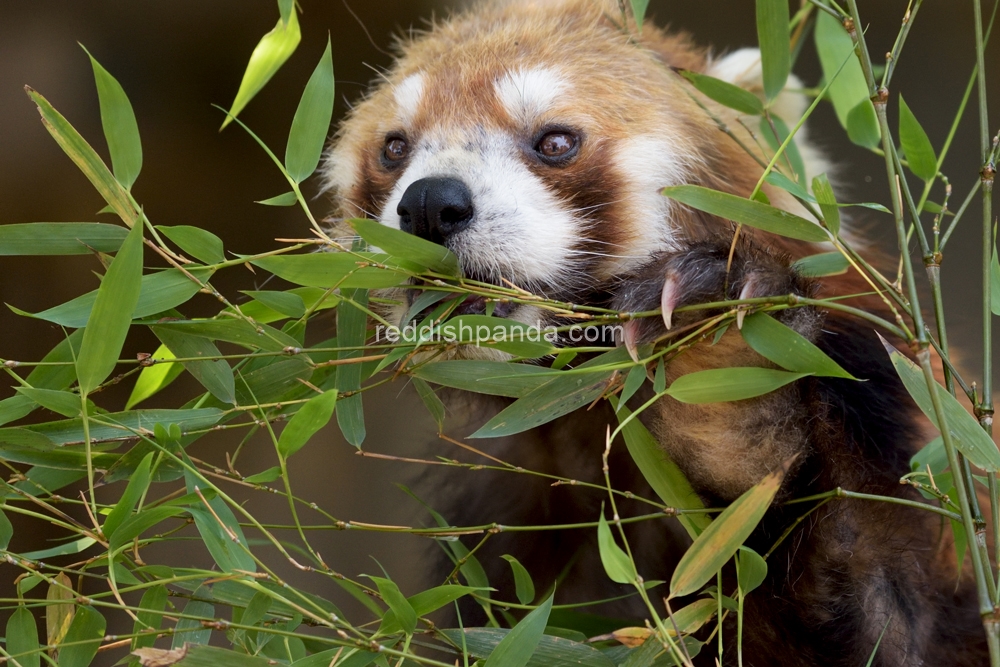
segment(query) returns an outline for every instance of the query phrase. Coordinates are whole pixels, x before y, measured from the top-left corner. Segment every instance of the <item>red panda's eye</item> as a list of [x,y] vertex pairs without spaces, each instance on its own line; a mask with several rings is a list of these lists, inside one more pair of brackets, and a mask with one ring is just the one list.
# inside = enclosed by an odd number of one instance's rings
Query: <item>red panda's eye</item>
[[564,157],[576,148],[577,144],[577,138],[572,134],[565,132],[550,132],[542,137],[536,147],[536,151],[543,156],[549,158],[557,158]]
[[408,153],[408,145],[405,140],[398,138],[391,138],[385,143],[384,154],[385,159],[391,162],[397,162],[407,157]]

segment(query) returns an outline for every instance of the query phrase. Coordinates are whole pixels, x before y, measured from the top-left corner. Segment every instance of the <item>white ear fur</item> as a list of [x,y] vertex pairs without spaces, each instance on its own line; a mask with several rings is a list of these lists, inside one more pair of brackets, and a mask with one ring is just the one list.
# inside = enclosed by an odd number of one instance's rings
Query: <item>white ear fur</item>
[[[705,74],[739,86],[763,98],[763,82],[760,50],[756,48],[743,48],[728,54],[710,63]],[[801,80],[792,73],[788,78],[785,89],[776,99],[770,109],[790,127],[797,123],[808,106],[807,96],[795,90],[803,87]],[[805,163],[807,179],[811,180],[815,176],[830,171],[831,165],[819,149],[814,146],[809,139],[807,128],[803,127],[796,135],[796,143]]]

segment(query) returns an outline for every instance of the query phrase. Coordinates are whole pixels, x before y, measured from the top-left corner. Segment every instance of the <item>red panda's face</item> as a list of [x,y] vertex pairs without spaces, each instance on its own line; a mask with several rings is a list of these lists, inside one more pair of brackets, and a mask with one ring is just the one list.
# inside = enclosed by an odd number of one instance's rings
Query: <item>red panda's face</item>
[[[714,167],[728,152],[717,147],[725,138],[670,65],[704,70],[706,58],[683,39],[648,30],[641,43],[618,23],[604,0],[552,0],[488,4],[443,24],[406,46],[395,68],[343,125],[328,162],[328,179],[340,217],[366,216],[449,247],[460,259],[465,275],[498,284],[504,281],[553,298],[577,298],[599,290],[658,251],[671,248],[681,230],[671,218],[671,203],[659,193],[664,186],[700,180],[697,174]],[[741,159],[724,165],[739,174]]]

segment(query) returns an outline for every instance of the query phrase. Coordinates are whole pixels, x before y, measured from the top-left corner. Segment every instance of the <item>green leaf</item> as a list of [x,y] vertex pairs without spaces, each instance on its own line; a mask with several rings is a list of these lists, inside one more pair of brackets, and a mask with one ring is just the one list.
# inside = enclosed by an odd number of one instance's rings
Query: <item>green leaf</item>
[[286,148],[285,165],[289,175],[296,183],[300,183],[313,174],[317,169],[330,128],[334,101],[334,76],[330,40],[328,36],[326,48],[308,82],[301,98],[292,123]]
[[623,584],[635,583],[637,576],[634,565],[626,552],[617,545],[608,523],[605,518],[602,505],[602,511],[599,518],[598,533],[598,542],[600,557],[606,573],[611,580]]
[[525,667],[534,653],[543,636],[544,632],[552,606],[554,597],[554,593],[537,608],[524,617],[494,648],[487,659],[484,667]]
[[[189,600],[182,611],[185,614],[196,618],[182,618],[177,621],[171,643],[171,649],[175,650],[183,647],[187,644],[193,645],[207,645],[211,637],[211,628],[204,627],[200,619],[212,619],[215,615],[215,607],[209,603],[197,600]],[[221,666],[226,663],[214,661],[208,664]],[[184,663],[191,664],[185,659]]]
[[126,94],[121,85],[84,47],[92,65],[99,97],[102,125],[108,145],[115,177],[125,189],[130,190],[142,168],[142,148],[135,114]]
[[306,307],[304,300],[300,295],[291,292],[269,291],[243,291],[242,293],[249,296],[263,304],[269,308],[278,312],[285,316],[297,319],[305,315]]
[[130,479],[125,490],[103,524],[102,531],[107,538],[112,538],[116,530],[131,514],[140,499],[148,488],[150,481],[150,469],[154,455],[151,451],[143,459]]
[[937,157],[930,141],[925,131],[901,95],[900,94],[899,127],[899,132],[901,147],[909,166],[910,171],[923,180],[928,182],[937,176]]
[[[512,319],[494,317],[483,315],[460,315],[441,324],[434,332],[433,336],[445,341],[472,344],[477,347],[500,350],[516,356],[535,358],[554,353],[556,349],[545,337],[545,331],[536,326],[532,326]],[[415,337],[414,342],[421,340]]]
[[[308,380],[314,372],[304,357],[256,359],[256,364],[247,366],[254,369],[248,372],[241,372],[236,384],[236,397],[238,404],[245,406],[270,403],[274,402],[286,395],[292,398],[304,397],[308,388],[301,384],[299,380]],[[292,394],[300,390],[303,392],[301,396]]]
[[[786,176],[780,172],[771,170],[767,175],[765,179],[766,183],[784,190],[797,198],[811,203],[815,203],[815,197],[806,190],[802,185]],[[794,145],[794,141],[786,148],[786,153]],[[796,177],[799,177],[799,173],[796,173]]]
[[568,414],[598,399],[608,387],[608,381],[611,374],[605,371],[596,371],[589,373],[566,373],[550,380],[530,393],[511,404],[469,437],[474,438],[502,437],[526,431]]
[[[171,383],[182,374],[184,367],[181,363],[157,363],[142,369],[126,404],[125,409],[130,410],[136,405],[152,397]],[[158,360],[177,358],[166,345],[161,344],[150,358]]]
[[144,509],[139,513],[126,517],[115,530],[113,535],[109,542],[109,551],[113,552],[126,545],[147,530],[168,519],[175,517],[184,512],[186,508],[171,506],[162,506],[154,508]]
[[[338,252],[325,252],[296,255],[280,255],[256,260],[251,263],[297,285],[327,289],[332,287],[353,288],[382,288],[393,287],[403,282],[408,275],[401,272],[369,266],[358,266],[366,260],[364,254],[360,258],[354,254]],[[370,256],[371,261],[380,261],[378,257]]]
[[156,639],[155,631],[160,629],[169,593],[164,585],[157,585],[146,590],[141,599],[137,613],[137,618],[133,627],[133,634],[139,635],[132,639],[131,650],[152,646]]
[[666,388],[666,381],[665,364],[662,355],[658,360],[656,369],[654,373],[653,387],[654,393],[659,394],[663,392]]
[[254,49],[229,114],[223,123],[222,128],[226,127],[243,109],[246,105],[263,87],[293,53],[301,40],[301,33],[297,13],[292,10],[287,20],[279,20],[275,28],[265,35]]
[[263,205],[271,206],[288,207],[296,205],[298,202],[298,197],[295,192],[290,192],[263,200],[256,201],[254,202]]
[[667,391],[670,396],[684,403],[702,404],[743,400],[766,394],[808,375],[808,373],[794,373],[764,368],[745,367],[741,368],[721,368],[692,373],[678,378]]
[[711,99],[727,107],[745,114],[754,115],[762,115],[764,111],[763,105],[758,97],[752,93],[740,87],[722,80],[689,70],[679,70],[680,74],[692,83],[696,89]]
[[828,252],[805,257],[793,263],[792,268],[801,275],[807,277],[821,277],[845,274],[849,269],[850,265],[846,257],[840,252]]
[[220,319],[182,321],[176,320],[156,324],[159,331],[168,330],[177,334],[202,337],[215,341],[223,341],[243,346],[253,350],[264,350],[274,352],[282,351],[289,347],[299,347],[298,340],[281,331],[269,326],[259,324],[255,325],[242,320],[220,318]]
[[[235,381],[232,369],[223,358],[203,361],[183,361],[184,367],[214,396],[221,401],[231,404],[235,403]],[[222,354],[215,345],[205,338],[181,333],[171,328],[163,326],[151,326],[151,330],[174,354],[176,358],[189,359],[204,357],[218,357]]]
[[244,478],[245,482],[253,484],[264,484],[272,482],[281,477],[281,467],[275,466],[256,474]]
[[[181,620],[178,625],[186,629],[182,635],[175,634],[174,639],[178,644],[172,648],[176,650],[187,644],[185,657],[179,661],[170,663],[170,667],[270,667],[279,663],[275,660],[206,645],[211,636],[211,629],[201,629],[200,621],[194,620],[188,622]],[[198,616],[209,618],[204,613],[210,608],[213,615],[215,608],[205,603],[190,602],[185,608],[185,613],[191,613],[189,610],[197,606]],[[156,664],[156,659],[163,659],[166,652],[160,649],[144,649],[152,660],[151,664]],[[321,666],[328,667],[329,662]],[[342,667],[339,662],[336,667]],[[284,655],[286,661],[289,656]],[[166,656],[168,663],[170,656]]]
[[[424,591],[406,599],[418,617],[423,617],[460,598],[477,590],[475,587],[455,585],[444,585]],[[384,614],[377,634],[384,636],[403,630],[394,612],[391,608]]]
[[0,256],[34,255],[39,256],[74,255],[90,254],[95,251],[107,253],[117,252],[128,233],[128,229],[117,225],[98,223],[38,223],[8,224],[0,225]]
[[59,556],[80,554],[98,542],[92,538],[82,538],[48,549],[18,554],[27,559],[40,561]]
[[[965,410],[961,403],[943,387],[935,382],[935,387],[954,443],[958,450],[967,457],[972,464],[988,472],[1000,472],[1000,453],[993,441],[980,426],[974,417]],[[883,343],[890,355],[893,365],[907,390],[921,410],[940,431],[940,427],[923,372],[919,367],[883,339]]]
[[[337,667],[365,667],[376,660],[379,654],[358,649],[336,648],[314,654],[291,663],[291,667],[329,667],[333,664]],[[214,667],[214,665],[207,665],[204,667]]]
[[856,379],[815,345],[795,331],[766,313],[760,312],[746,318],[741,332],[744,339],[752,349],[771,361],[792,372],[827,377],[836,377],[848,379]]
[[434,420],[438,428],[439,432],[443,432],[446,413],[445,405],[430,386],[423,380],[419,378],[413,378],[413,384],[422,401]]
[[[24,387],[17,387],[16,391],[47,409],[67,417],[76,417],[81,414],[82,404],[80,395],[67,391],[61,391],[45,389]],[[90,414],[95,414],[96,408],[93,403],[88,400],[88,409]]]
[[637,27],[641,30],[646,11],[650,0],[630,0],[633,13]]
[[535,597],[535,588],[531,576],[521,563],[514,556],[508,555],[504,555],[501,557],[510,564],[515,583],[515,589],[516,595],[520,603],[529,606]]
[[[13,536],[13,527],[10,521],[6,516],[4,512],[0,509],[0,550],[6,550]],[[2,509],[2,503],[0,506]]]
[[[703,509],[704,505],[681,470],[669,457],[649,431],[637,418],[633,418],[623,427],[622,431],[629,453],[646,480],[664,503],[670,507],[681,509]],[[707,527],[711,520],[707,514],[681,514],[678,519],[691,537],[695,537]],[[619,419],[623,422],[631,416],[631,411],[627,407],[619,406]]]
[[745,596],[760,586],[767,576],[768,568],[766,561],[755,551],[746,546],[740,546],[737,564],[737,576],[740,593]]
[[277,446],[279,455],[286,459],[301,449],[315,433],[327,425],[332,418],[337,401],[338,393],[335,389],[318,395],[309,400],[292,418],[281,432]]
[[431,363],[416,368],[412,371],[412,375],[432,383],[482,394],[520,398],[526,396],[543,385],[552,380],[551,372],[544,368],[526,364],[490,361],[464,360],[451,360]]
[[177,226],[156,226],[157,230],[161,232],[177,245],[186,253],[207,264],[221,263],[225,261],[224,247],[221,239],[212,233],[198,227],[185,225]]
[[88,667],[95,657],[105,635],[106,621],[98,611],[90,606],[78,606],[72,622],[59,651],[59,667]]
[[783,89],[791,68],[790,26],[789,7],[787,0],[756,0],[756,16],[758,39],[761,52],[763,83],[766,98],[771,102]]
[[76,365],[81,393],[88,394],[99,386],[112,372],[116,365],[131,323],[132,314],[139,300],[143,257],[142,226],[137,224],[130,232],[111,264],[99,288],[83,339]]
[[449,249],[416,236],[384,225],[377,221],[366,219],[353,219],[348,223],[366,242],[391,256],[414,262],[431,271],[457,277],[461,272],[458,259]]
[[[700,599],[674,613],[672,617],[673,623],[667,622],[668,631],[672,629],[674,622],[683,634],[695,633],[717,614],[717,602],[713,599]],[[766,561],[764,565],[766,575]]]
[[[773,115],[769,118],[763,118],[760,122],[760,131],[771,150],[776,152],[789,136],[790,130],[782,119]],[[794,138],[786,147],[779,164],[784,165],[786,157],[792,168],[799,183],[806,184],[805,164]]]
[[29,87],[25,87],[28,95],[36,104],[41,115],[43,124],[58,144],[84,174],[113,209],[129,227],[133,227],[138,219],[138,213],[132,205],[127,192],[115,178],[93,148],[85,140],[59,112],[55,110],[45,98]]
[[[213,559],[223,572],[232,572],[238,570],[248,572],[256,572],[256,564],[249,551],[246,538],[231,509],[221,497],[215,497],[207,500],[212,511],[194,507],[186,508],[192,515],[199,533]],[[203,486],[190,471],[184,470],[188,493],[194,493],[196,488]]]
[[8,619],[6,626],[6,650],[13,660],[10,664],[15,664],[21,667],[40,667],[40,651],[37,626],[33,614],[21,603]]
[[388,579],[371,576],[371,580],[375,582],[383,599],[393,612],[401,628],[406,635],[412,635],[415,630],[417,621],[417,614],[408,600],[404,597],[395,583]]
[[65,572],[61,572],[47,585],[45,610],[46,632],[46,643],[51,646],[55,646],[63,642],[76,613],[76,606],[72,603],[75,595],[71,580]]
[[771,503],[784,477],[785,469],[779,469],[766,476],[763,480],[743,494],[719,515],[693,543],[676,567],[670,583],[670,597],[675,598],[694,593],[704,584],[731,558],[756,527]]
[[623,388],[619,396],[619,405],[618,410],[620,410],[626,405],[628,400],[639,390],[647,378],[646,373],[646,368],[642,365],[635,365],[629,372],[624,383]]
[[837,201],[831,185],[825,173],[813,178],[812,184],[813,190],[820,208],[827,227],[834,236],[838,236],[840,232],[841,222],[840,213]]
[[[543,635],[530,659],[526,663],[527,667],[614,667],[615,663],[608,656],[592,647],[564,638],[547,635]],[[440,631],[459,647],[465,644],[470,654],[479,658],[489,656],[501,642],[514,631],[492,628],[471,628],[464,631],[457,629],[449,629]]]
[[[139,300],[130,316],[137,319],[164,312],[188,301],[200,290],[200,286],[177,269],[163,271],[143,276],[140,285]],[[10,309],[19,314],[48,321],[71,328],[81,328],[86,326],[98,294],[98,289],[53,308],[34,314],[24,312],[12,307]],[[203,269],[194,269],[188,271],[202,280],[209,280],[212,271]]]
[[[219,422],[223,415],[222,411],[216,408],[202,408],[185,410],[140,410],[125,412],[101,414],[101,423],[93,422],[90,428],[92,441],[96,442],[134,438],[136,431],[145,430],[158,423],[167,425],[176,424],[183,433],[209,428]],[[45,436],[58,445],[78,443],[82,440],[82,419],[72,419],[35,425],[27,427],[32,431]]]
[[861,65],[854,53],[854,45],[851,38],[838,20],[825,12],[818,12],[815,30],[815,43],[825,79],[830,82],[829,95],[840,123],[845,129],[850,127],[848,121],[852,111],[864,103],[871,110],[871,116],[864,112],[856,112],[855,128],[854,132],[858,139],[867,141],[861,145],[871,146],[871,137],[880,138],[881,133],[870,100],[870,95]]
[[847,123],[848,136],[853,143],[868,148],[874,148],[879,146],[881,142],[881,131],[876,111],[870,101],[864,100],[849,112]]
[[665,188],[663,194],[684,204],[716,216],[765,231],[800,240],[814,242],[830,241],[827,232],[817,225],[800,217],[764,204],[699,186],[682,185]]
[[[363,407],[362,394],[358,393],[362,380],[362,367],[358,363],[338,365],[336,372],[335,386],[342,393],[350,392],[354,394],[342,399],[337,411],[337,422],[346,440],[359,449],[366,436]],[[337,312],[338,346],[348,348],[361,348],[366,344],[368,315],[359,308],[352,305],[342,305]],[[350,300],[362,307],[367,307],[368,299],[367,291],[359,290],[341,290],[344,300]],[[346,360],[363,356],[361,349],[338,351],[338,360]]]
[[991,266],[991,312],[995,315],[1000,316],[1000,260],[998,260],[998,256],[996,248],[994,248]]

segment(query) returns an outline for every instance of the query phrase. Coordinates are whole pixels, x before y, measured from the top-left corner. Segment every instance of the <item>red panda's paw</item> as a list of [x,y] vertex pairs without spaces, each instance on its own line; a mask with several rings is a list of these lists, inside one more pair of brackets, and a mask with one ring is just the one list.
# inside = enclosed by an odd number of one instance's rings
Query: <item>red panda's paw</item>
[[[748,240],[739,240],[733,252],[730,241],[695,241],[681,250],[660,253],[623,279],[613,301],[613,308],[621,312],[645,312],[661,309],[662,317],[648,317],[632,320],[626,325],[623,342],[630,347],[654,341],[671,331],[688,327],[732,308],[728,306],[715,309],[680,309],[685,306],[785,295],[811,296],[815,292],[814,283],[800,275],[791,267],[787,257],[779,256]],[[778,318],[810,338],[816,328],[814,314],[799,308],[780,312]]]

